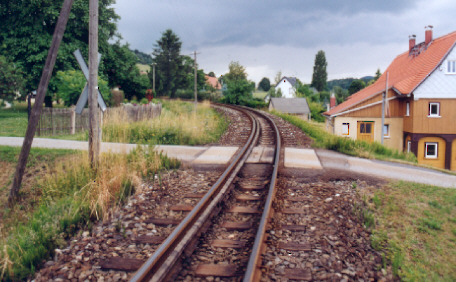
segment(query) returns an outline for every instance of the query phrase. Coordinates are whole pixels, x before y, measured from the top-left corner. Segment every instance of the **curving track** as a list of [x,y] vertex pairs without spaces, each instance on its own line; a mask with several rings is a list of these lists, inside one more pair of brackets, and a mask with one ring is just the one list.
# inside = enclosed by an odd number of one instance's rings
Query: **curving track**
[[[183,212],[188,211],[187,215],[155,252],[134,275],[131,281],[163,281],[172,279],[183,280],[197,280],[215,276],[230,280],[238,281],[243,277],[248,281],[259,275],[257,264],[261,263],[260,256],[265,236],[266,226],[271,213],[272,202],[274,197],[280,151],[280,136],[277,128],[272,120],[258,112],[242,108],[238,109],[248,117],[252,129],[248,140],[219,179],[194,207],[181,207]],[[274,146],[274,163],[256,164],[245,164],[255,146]]]

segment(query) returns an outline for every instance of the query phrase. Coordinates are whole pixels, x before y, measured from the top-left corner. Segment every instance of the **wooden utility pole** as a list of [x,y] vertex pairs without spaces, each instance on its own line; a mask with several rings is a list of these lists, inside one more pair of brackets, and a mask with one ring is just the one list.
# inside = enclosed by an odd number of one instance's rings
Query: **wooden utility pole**
[[389,73],[387,71],[386,76],[386,82],[385,91],[382,95],[382,106],[381,127],[381,143],[383,146],[384,142],[384,134],[385,116],[385,102],[387,98],[388,88],[388,77]]
[[196,111],[197,101],[197,55],[196,57],[197,53],[198,52],[194,51],[194,89],[195,105],[195,109]]
[[89,79],[88,86],[89,92],[88,96],[89,112],[89,159],[90,159],[92,168],[97,168],[99,159],[100,145],[99,122],[99,115],[97,98],[98,90],[98,13],[98,0],[90,0],[89,5]]
[[15,174],[8,199],[8,203],[11,207],[16,201],[21,184],[27,161],[39,119],[43,106],[44,99],[56,60],[59,47],[63,37],[69,17],[72,5],[74,0],[65,0],[62,7],[54,32],[52,41],[43,70],[33,108],[30,117],[21,151],[19,156]]

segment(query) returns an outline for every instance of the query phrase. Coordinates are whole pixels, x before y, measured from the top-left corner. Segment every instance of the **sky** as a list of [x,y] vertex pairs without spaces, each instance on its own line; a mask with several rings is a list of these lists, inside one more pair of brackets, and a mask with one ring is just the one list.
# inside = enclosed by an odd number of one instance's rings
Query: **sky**
[[182,41],[181,55],[192,55],[194,50],[199,53],[197,59],[199,65],[206,73],[213,71],[217,77],[228,72],[229,62],[237,61],[245,67],[249,79],[257,83],[264,77],[270,78],[272,84],[276,75],[279,71],[285,76],[297,77],[304,83],[311,83],[315,55],[320,50],[324,50],[327,64],[328,80],[352,77],[374,76],[378,68],[382,73],[395,57],[408,50],[409,35],[415,34],[417,43],[424,41],[425,26],[432,25],[434,38],[440,37],[456,30],[456,3],[452,0],[262,0],[169,0],[165,1],[151,0],[117,0],[113,7],[121,18],[117,24],[124,43],[129,43],[132,50],[137,49],[146,53],[152,53],[155,44],[166,29],[172,29]]

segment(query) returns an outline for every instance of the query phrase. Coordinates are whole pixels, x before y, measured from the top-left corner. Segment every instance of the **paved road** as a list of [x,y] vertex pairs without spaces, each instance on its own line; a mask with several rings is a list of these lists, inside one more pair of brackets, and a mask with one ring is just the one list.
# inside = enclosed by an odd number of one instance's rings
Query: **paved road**
[[[285,166],[306,169],[319,169],[323,168],[344,170],[359,173],[367,174],[386,179],[401,180],[452,188],[456,188],[456,176],[429,169],[408,165],[376,160],[370,160],[352,157],[335,152],[326,150],[298,149],[286,148],[292,151],[285,154]],[[224,164],[228,162],[237,150],[237,147],[181,146],[169,146],[161,145],[155,147],[155,150],[161,151],[171,157],[180,159],[181,161],[198,164]],[[75,141],[52,139],[38,138],[34,138],[32,146],[46,148],[67,149],[88,150],[88,143],[85,141]],[[104,143],[103,141],[100,149],[104,152],[110,151],[118,153],[127,153],[137,146],[136,144]],[[22,146],[23,138],[17,137],[0,137],[0,145],[15,146]],[[258,158],[258,160],[267,156],[267,151],[259,155],[266,155]],[[320,162],[321,166],[317,163]]]

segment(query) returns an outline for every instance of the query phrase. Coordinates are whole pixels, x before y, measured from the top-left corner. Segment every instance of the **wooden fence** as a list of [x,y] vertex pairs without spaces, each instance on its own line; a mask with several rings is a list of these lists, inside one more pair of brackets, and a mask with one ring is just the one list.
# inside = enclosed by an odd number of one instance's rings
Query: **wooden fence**
[[[87,108],[83,110],[82,114],[76,114],[74,108],[43,108],[38,125],[37,132],[38,136],[67,135],[78,133],[89,129],[89,112]],[[118,116],[122,120],[132,122],[156,118],[161,114],[161,104],[148,104],[146,105],[140,105],[136,106],[128,105],[124,105],[120,107],[107,109],[103,116]]]

